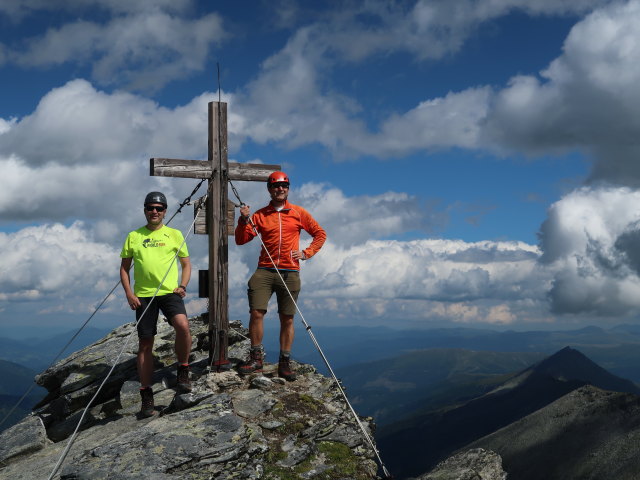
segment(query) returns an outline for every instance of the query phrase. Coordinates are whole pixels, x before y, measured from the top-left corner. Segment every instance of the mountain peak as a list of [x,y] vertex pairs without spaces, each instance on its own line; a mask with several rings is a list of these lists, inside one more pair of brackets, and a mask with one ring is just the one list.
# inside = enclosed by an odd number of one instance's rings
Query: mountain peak
[[591,360],[581,352],[576,349],[567,346],[530,368],[531,371],[539,375],[546,375],[562,381],[577,381],[593,385],[606,390],[611,390],[630,393],[640,393],[640,390],[631,381],[623,379],[612,374]]
[[569,346],[567,346],[541,361],[531,368],[538,372],[552,373],[557,370],[567,372],[574,370],[580,371],[594,368],[601,369],[600,367],[579,351]]

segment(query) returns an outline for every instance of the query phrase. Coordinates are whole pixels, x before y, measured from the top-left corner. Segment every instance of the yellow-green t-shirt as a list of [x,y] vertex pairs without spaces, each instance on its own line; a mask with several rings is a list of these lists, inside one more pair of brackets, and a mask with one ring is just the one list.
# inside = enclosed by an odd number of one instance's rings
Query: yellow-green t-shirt
[[158,295],[165,295],[173,292],[178,286],[178,271],[177,262],[174,258],[177,250],[179,257],[189,257],[186,242],[183,246],[184,237],[180,231],[163,225],[160,229],[154,231],[150,230],[145,226],[129,233],[124,243],[120,256],[122,258],[133,258],[134,278],[134,294],[139,297],[152,297],[170,267],[170,270],[157,294]]

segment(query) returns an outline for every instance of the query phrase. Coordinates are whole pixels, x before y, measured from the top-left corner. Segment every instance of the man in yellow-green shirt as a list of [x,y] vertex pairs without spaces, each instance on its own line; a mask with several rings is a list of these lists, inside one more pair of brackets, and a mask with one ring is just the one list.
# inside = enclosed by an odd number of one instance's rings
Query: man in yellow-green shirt
[[[189,376],[189,358],[192,340],[183,299],[186,295],[186,289],[190,279],[191,267],[188,250],[181,231],[163,225],[167,204],[166,197],[160,192],[151,192],[145,197],[144,212],[147,222],[145,226],[129,233],[124,243],[121,253],[120,277],[130,309],[135,310],[138,324],[139,349],[137,355],[137,367],[141,385],[142,407],[140,413],[144,418],[155,414],[152,386],[153,366],[153,346],[159,312],[162,312],[176,332],[175,351],[178,361],[177,384],[178,390],[182,392],[191,392],[191,384]],[[176,252],[181,266],[180,282],[178,282],[178,269],[176,259]],[[134,284],[131,288],[130,269],[133,264],[134,270]]]

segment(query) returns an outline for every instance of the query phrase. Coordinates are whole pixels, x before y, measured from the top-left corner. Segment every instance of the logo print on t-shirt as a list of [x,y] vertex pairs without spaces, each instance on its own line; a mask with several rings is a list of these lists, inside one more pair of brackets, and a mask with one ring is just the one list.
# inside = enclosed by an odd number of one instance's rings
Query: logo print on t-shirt
[[145,238],[142,243],[143,248],[151,247],[149,248],[158,247],[162,247],[166,245],[166,243],[162,242],[159,241],[155,239]]

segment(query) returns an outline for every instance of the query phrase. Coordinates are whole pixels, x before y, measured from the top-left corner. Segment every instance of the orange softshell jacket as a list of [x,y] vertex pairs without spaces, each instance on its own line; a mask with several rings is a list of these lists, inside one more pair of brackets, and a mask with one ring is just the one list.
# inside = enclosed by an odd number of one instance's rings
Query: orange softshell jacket
[[[326,232],[305,209],[299,206],[287,202],[279,212],[270,204],[254,213],[252,219],[278,269],[291,270],[299,270],[299,261],[292,258],[292,251],[299,250],[300,231],[303,229],[313,237],[312,244],[302,251],[307,259],[313,256],[322,246],[326,239]],[[256,235],[251,225],[241,217],[235,230],[235,240],[237,245],[242,245],[252,240]],[[269,268],[275,268],[263,247],[259,258],[258,267]]]

